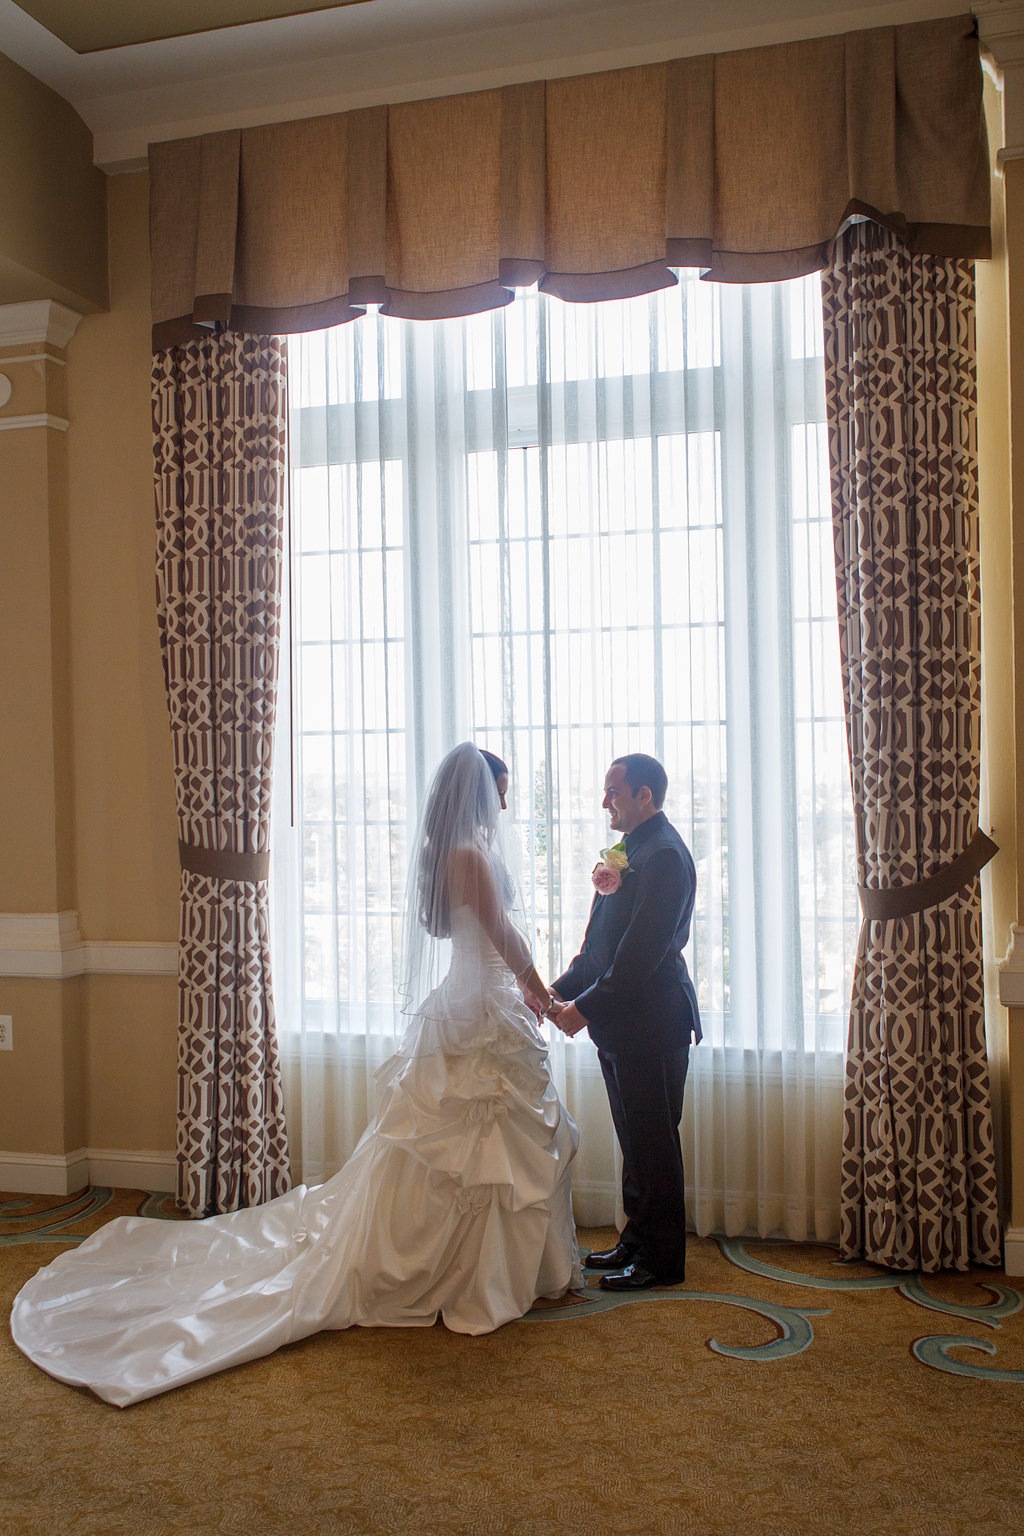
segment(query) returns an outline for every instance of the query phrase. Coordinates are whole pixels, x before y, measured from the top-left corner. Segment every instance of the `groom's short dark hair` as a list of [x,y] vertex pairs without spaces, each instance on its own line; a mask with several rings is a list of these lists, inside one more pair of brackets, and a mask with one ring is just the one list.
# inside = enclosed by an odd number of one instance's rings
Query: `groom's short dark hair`
[[634,797],[642,787],[647,786],[651,792],[652,802],[656,809],[661,809],[665,799],[668,783],[666,771],[660,762],[651,756],[641,753],[631,753],[613,760],[613,765],[622,765],[625,770],[625,780]]

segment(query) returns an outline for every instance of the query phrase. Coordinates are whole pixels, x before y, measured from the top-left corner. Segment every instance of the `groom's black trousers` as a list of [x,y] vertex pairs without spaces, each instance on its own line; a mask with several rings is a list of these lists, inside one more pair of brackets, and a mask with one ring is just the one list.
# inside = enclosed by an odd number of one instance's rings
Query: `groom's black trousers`
[[684,1170],[678,1131],[682,1113],[689,1043],[645,1050],[633,1044],[629,1050],[598,1050],[598,1054],[610,1102],[612,1119],[623,1157],[622,1193],[626,1222],[620,1241],[636,1250],[636,1261],[666,1282],[678,1282],[684,1278],[686,1237]]

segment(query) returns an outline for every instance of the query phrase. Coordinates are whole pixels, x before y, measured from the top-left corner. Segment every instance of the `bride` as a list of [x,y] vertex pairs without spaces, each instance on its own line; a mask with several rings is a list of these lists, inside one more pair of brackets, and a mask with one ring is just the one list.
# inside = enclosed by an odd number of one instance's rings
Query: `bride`
[[364,1326],[431,1326],[439,1317],[456,1333],[483,1334],[527,1312],[537,1298],[558,1295],[581,1282],[568,1182],[578,1134],[550,1079],[545,1044],[533,1018],[551,1002],[524,940],[509,919],[513,888],[495,841],[508,775],[502,761],[464,742],[442,760],[430,789],[411,866],[407,948],[408,983],[429,986],[395,1055],[380,1069],[379,1110],[344,1168],[319,1188],[299,1187],[267,1204],[187,1224],[119,1217],[36,1273],[15,1299],[11,1327],[16,1344],[48,1373],[122,1407],[253,1358],[324,1329]]

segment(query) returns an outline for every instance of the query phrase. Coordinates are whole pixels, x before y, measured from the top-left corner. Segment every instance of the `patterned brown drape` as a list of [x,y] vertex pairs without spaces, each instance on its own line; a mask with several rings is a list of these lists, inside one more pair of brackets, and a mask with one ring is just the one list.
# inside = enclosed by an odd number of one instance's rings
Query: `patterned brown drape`
[[898,1269],[935,1270],[1001,1262],[995,1166],[984,1024],[978,869],[994,849],[978,832],[980,671],[973,262],[910,254],[890,232],[862,222],[842,234],[833,266],[823,274],[827,400],[841,650],[864,912],[850,1018],[842,1181],[842,1251]]
[[152,380],[157,517],[157,590],[162,652],[171,720],[182,872],[179,994],[178,1200],[197,1217],[265,1202],[291,1187],[270,974],[267,882],[272,739],[277,687],[285,475],[284,354],[279,339],[223,334],[162,351],[154,357]]

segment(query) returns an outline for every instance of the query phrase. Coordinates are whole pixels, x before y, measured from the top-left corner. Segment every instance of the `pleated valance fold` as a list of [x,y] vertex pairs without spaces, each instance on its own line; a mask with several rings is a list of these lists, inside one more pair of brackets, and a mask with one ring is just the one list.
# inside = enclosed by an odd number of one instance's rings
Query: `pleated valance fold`
[[404,318],[439,318],[502,306],[514,287],[532,284],[568,300],[616,299],[670,285],[672,266],[696,266],[722,281],[780,280],[824,267],[837,233],[852,215],[865,215],[895,231],[913,253],[973,257],[989,255],[989,165],[982,107],[982,78],[973,18],[964,16],[361,110],[156,144],[150,147],[154,346],[171,345],[214,323],[257,334],[298,332],[353,319],[370,302]]

